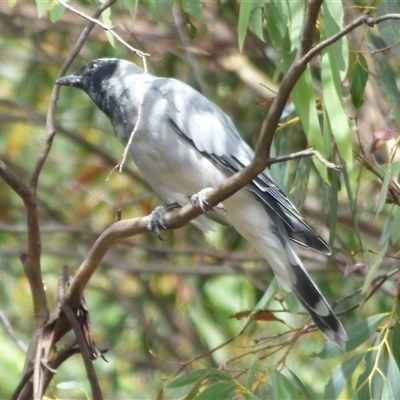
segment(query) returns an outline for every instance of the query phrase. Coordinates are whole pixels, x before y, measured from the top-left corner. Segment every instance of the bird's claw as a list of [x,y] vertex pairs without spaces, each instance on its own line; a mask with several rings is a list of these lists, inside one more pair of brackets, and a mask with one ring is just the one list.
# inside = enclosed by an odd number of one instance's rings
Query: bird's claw
[[158,206],[153,210],[149,216],[149,220],[147,225],[147,229],[149,233],[155,233],[157,237],[161,240],[163,240],[160,234],[160,228],[165,229],[166,229],[166,227],[163,221],[163,216],[167,211],[167,209],[163,206]]
[[[207,194],[213,190],[213,188],[206,188],[204,189],[203,189],[198,193],[192,196],[191,197],[190,199],[192,206],[195,206],[198,201],[199,206],[203,212],[207,214],[209,209],[209,204],[207,200]],[[218,203],[216,207],[217,208],[223,211],[224,215],[226,215],[226,210],[223,204],[224,203]]]
[[170,203],[165,206],[158,206],[151,212],[149,216],[149,220],[147,225],[147,229],[149,233],[155,233],[158,238],[163,241],[163,240],[160,234],[160,228],[167,229],[163,220],[164,214],[171,210],[182,207],[181,205],[175,202],[174,203]]

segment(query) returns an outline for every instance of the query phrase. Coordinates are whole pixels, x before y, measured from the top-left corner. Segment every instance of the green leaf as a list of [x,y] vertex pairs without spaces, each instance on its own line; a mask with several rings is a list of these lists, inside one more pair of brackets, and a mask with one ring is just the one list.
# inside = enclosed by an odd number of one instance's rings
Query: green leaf
[[296,52],[299,46],[301,33],[303,25],[304,17],[304,7],[305,3],[301,1],[288,1],[287,3],[289,10],[289,14],[290,16],[288,20],[289,21],[288,25],[288,29],[290,44],[290,52]]
[[369,76],[368,67],[365,58],[362,54],[358,54],[355,62],[351,70],[350,75],[350,93],[353,105],[357,110],[361,107],[363,103],[363,95],[366,84]]
[[254,1],[251,0],[247,1],[241,1],[240,6],[239,16],[238,29],[238,39],[239,47],[240,51],[242,51],[247,32],[248,27],[250,18],[250,16],[253,6],[253,2]]
[[[388,19],[390,20],[383,21],[377,25],[379,31],[383,40],[388,48],[390,47],[389,51],[395,55],[399,61],[400,59],[400,48],[399,41],[400,21],[397,19]],[[378,8],[377,17],[388,14],[400,14],[400,8],[399,4],[394,1],[382,1]]]
[[358,365],[363,358],[365,354],[357,354],[336,367],[332,370],[332,375],[329,381],[325,387],[324,399],[337,399],[341,393],[348,383]]
[[160,23],[160,15],[161,15],[168,10],[172,10],[171,9],[174,3],[173,0],[161,0],[163,1],[157,0],[146,0],[147,4],[149,5],[149,9],[153,18],[158,22],[156,23]]
[[378,270],[386,254],[387,249],[390,241],[391,223],[391,216],[389,215],[386,222],[385,226],[381,234],[380,243],[382,247],[377,255],[373,255],[371,264],[366,277],[365,277],[362,289],[362,293],[366,293],[370,286],[372,281],[375,277]]
[[232,381],[233,381],[232,375],[229,373],[225,371],[222,371],[218,369],[212,368],[214,369],[209,369],[209,378],[218,378],[223,380]]
[[286,1],[276,0],[272,0],[268,3],[267,16],[267,27],[270,38],[275,48],[280,51],[284,54],[289,52],[290,46],[290,42],[288,38],[288,19],[289,11],[288,6]]
[[[323,137],[316,107],[316,101],[312,79],[311,70],[310,66],[308,64],[306,69],[296,84],[292,92],[292,98],[296,108],[297,113],[299,117],[308,142],[309,146],[314,147],[324,158],[326,154]],[[314,164],[324,182],[328,183],[327,170],[318,160],[313,157]]]
[[17,4],[17,0],[8,0],[8,7],[12,8]]
[[[379,361],[377,358],[378,352],[372,349],[376,347],[380,344],[382,338],[379,334],[374,341],[370,349],[365,355],[365,370],[359,377],[356,385],[357,397],[360,400],[380,398],[378,397],[374,397],[374,392],[376,392],[376,389],[379,384],[379,375],[377,374],[376,367],[380,368],[379,367]],[[383,350],[378,353],[383,354]]]
[[[106,26],[110,27],[112,26],[111,13],[111,7],[105,9],[102,14],[102,18],[103,22]],[[115,47],[115,39],[113,35],[108,31],[106,30],[105,32],[108,40],[112,47]],[[101,2],[105,2],[107,0],[101,0]]]
[[169,388],[174,388],[186,386],[191,384],[197,381],[202,378],[205,379],[209,372],[209,370],[205,368],[197,370],[188,373],[184,375],[179,376],[171,380],[166,386]]
[[132,18],[132,21],[135,21],[137,15],[137,11],[139,2],[139,0],[131,0],[126,2],[122,3],[125,5],[126,5],[129,10],[130,13]]
[[54,2],[50,5],[48,12],[49,18],[53,23],[54,23],[58,21],[62,16],[65,10],[65,9],[61,4]]
[[382,210],[386,203],[387,193],[390,180],[392,174],[390,164],[389,164],[387,169],[385,173],[385,175],[380,191],[375,211],[377,215],[381,210]]
[[[329,123],[337,146],[340,157],[344,160],[350,171],[353,164],[352,145],[350,135],[350,122],[346,112],[342,96],[342,82],[346,75],[348,62],[348,46],[346,37],[343,38],[334,43],[323,50],[321,59],[322,63],[321,76],[324,103],[326,112],[324,115],[328,116],[328,120],[324,120],[324,123]],[[335,2],[329,1],[323,3],[322,8],[324,19],[323,28],[321,32],[324,40],[340,31],[343,19],[343,10],[340,2]]]
[[[379,77],[383,90],[392,109],[393,115],[395,119],[397,124],[400,125],[400,96],[397,87],[396,78],[392,69],[385,57],[382,53],[378,52],[374,54],[374,56],[377,62]],[[370,48],[375,49],[375,47],[370,44],[369,45]]]
[[400,324],[397,318],[395,324],[394,329],[392,335],[392,354],[399,368],[400,368]]
[[[322,4],[323,22],[321,30],[323,38],[329,38],[343,29],[344,11],[341,2],[331,1],[327,1]],[[336,79],[338,79],[339,84],[346,78],[348,67],[348,57],[349,53],[347,36],[345,36],[334,43],[327,47],[332,63],[332,68],[335,67]]]
[[400,207],[395,206],[393,210],[392,209],[392,213],[394,213],[393,218],[392,229],[391,236],[391,240],[393,243],[397,241],[400,237]]
[[208,387],[196,397],[196,400],[222,400],[226,398],[226,397],[234,392],[236,387],[236,382],[220,382],[212,385]]
[[326,359],[338,356],[345,353],[355,349],[363,343],[373,335],[376,331],[379,325],[384,318],[389,314],[383,313],[368,318],[360,322],[348,330],[348,340],[345,345],[345,349],[341,350],[337,345],[331,342],[327,342],[323,350],[319,353],[314,353],[310,356],[317,357],[322,359]]
[[260,400],[259,397],[257,397],[254,393],[250,392],[245,392],[244,397],[245,395],[245,400]]
[[49,4],[50,0],[35,0],[37,9],[38,17],[39,18],[41,18],[43,16],[47,9]]
[[202,20],[202,0],[182,0],[182,7],[185,13],[188,14],[195,16],[198,20]]
[[270,367],[271,381],[273,396],[274,399],[289,399],[291,400],[300,399],[300,398],[295,388],[286,376],[272,367]]
[[263,41],[264,41],[263,28],[263,8],[261,7],[256,7],[251,13],[251,22],[254,33]]
[[256,375],[259,369],[259,360],[256,360],[251,367],[250,371],[249,371],[247,379],[246,386],[250,390],[252,386],[256,381]]
[[329,204],[330,217],[329,232],[329,244],[332,248],[333,246],[336,235],[337,220],[338,204],[338,193],[340,185],[339,177],[337,171],[331,171],[331,186],[327,188],[328,195],[327,199],[330,202],[324,204]]
[[388,390],[388,394],[381,397],[388,399],[395,398],[394,394],[400,394],[400,373],[399,368],[393,356],[389,352],[388,363],[387,372],[386,374],[387,382],[384,386],[384,391]]
[[299,391],[299,388],[302,392],[302,399],[304,398],[308,400],[312,400],[316,398],[316,395],[312,392],[310,387],[306,387],[306,386],[305,382],[302,382],[294,372],[288,368],[287,369],[287,370],[298,389]]

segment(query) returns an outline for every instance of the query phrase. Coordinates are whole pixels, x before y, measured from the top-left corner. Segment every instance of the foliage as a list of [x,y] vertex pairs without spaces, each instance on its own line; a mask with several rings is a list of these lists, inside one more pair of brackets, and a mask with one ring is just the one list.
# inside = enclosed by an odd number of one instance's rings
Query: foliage
[[[317,229],[328,238],[334,253],[329,259],[305,249],[297,249],[321,289],[335,304],[350,337],[344,350],[326,342],[305,317],[293,295],[282,292],[254,251],[232,230],[217,225],[212,233],[202,234],[189,224],[180,230],[162,232],[163,242],[147,233],[118,241],[107,253],[88,283],[79,310],[81,325],[97,345],[86,339],[96,357],[95,372],[105,398],[215,399],[336,398],[395,398],[400,391],[400,326],[397,307],[399,298],[398,243],[400,236],[398,135],[399,113],[398,75],[400,2],[323,2],[319,14],[309,53],[300,54],[306,2],[280,1],[156,1],[66,2],[53,0],[30,2],[11,0],[0,4],[2,28],[0,78],[0,194],[0,241],[1,245],[0,292],[0,340],[2,344],[0,397],[9,398],[30,367],[23,364],[30,356],[37,333],[50,328],[54,320],[47,316],[44,322],[31,311],[43,279],[48,309],[57,314],[68,291],[65,264],[73,277],[101,233],[114,222],[120,208],[123,220],[147,215],[160,202],[128,160],[121,174],[113,170],[123,152],[111,133],[111,125],[82,92],[62,89],[57,102],[54,141],[50,124],[53,83],[89,21],[82,17],[93,15],[100,6],[99,21],[110,29],[104,30],[97,22],[73,62],[72,71],[94,57],[120,57],[143,64],[143,55],[128,48],[126,43],[151,56],[145,58],[148,69],[158,75],[175,77],[193,85],[230,115],[245,139],[255,147],[264,120],[293,65],[305,58],[304,71],[292,90],[274,136],[271,156],[289,154],[313,146],[325,159],[342,167],[340,172],[328,168],[314,156],[271,165],[272,174]],[[60,365],[46,392],[46,398],[95,398],[93,379],[71,331],[57,343],[57,350],[38,358],[44,371],[64,349],[68,359]],[[40,226],[40,278],[34,286],[28,269],[35,205]],[[37,170],[40,178],[36,189],[25,198],[11,182],[16,176],[27,187],[35,187],[32,172]],[[42,168],[36,169],[46,144],[52,145]]]

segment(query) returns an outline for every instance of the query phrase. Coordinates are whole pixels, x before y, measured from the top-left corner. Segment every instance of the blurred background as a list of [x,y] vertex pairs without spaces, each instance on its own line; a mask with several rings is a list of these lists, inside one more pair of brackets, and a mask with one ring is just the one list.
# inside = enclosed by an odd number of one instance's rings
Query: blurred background
[[[100,349],[108,349],[104,360],[94,362],[105,398],[156,398],[166,378],[172,378],[183,364],[235,336],[245,321],[232,318],[234,314],[251,309],[261,300],[273,277],[265,263],[234,230],[217,225],[206,235],[190,225],[178,230],[162,232],[162,243],[153,235],[143,235],[119,242],[106,256],[85,290],[95,342]],[[382,83],[382,65],[387,66],[396,82],[399,78],[398,56],[393,52],[380,52],[378,61],[371,48],[388,46],[379,30],[363,26],[348,35],[350,66],[362,65],[368,76],[360,97],[362,105],[355,107],[350,91],[352,82],[364,73],[350,72],[342,83],[343,99],[352,128],[351,139],[355,156],[353,168],[344,174],[328,171],[330,185],[325,183],[308,157],[272,166],[273,176],[310,223],[334,248],[331,258],[295,247],[322,292],[331,303],[348,295],[335,310],[341,311],[363,302],[364,294],[353,294],[362,287],[369,268],[376,265],[381,273],[396,269],[399,231],[397,206],[385,204],[388,187],[396,194],[398,167],[396,153],[398,130],[387,85]],[[274,44],[264,23],[262,41],[254,28],[248,31],[241,53],[238,44],[239,1],[204,1],[199,18],[183,9],[181,2],[116,2],[102,20],[132,46],[150,54],[147,67],[154,75],[172,77],[190,84],[223,109],[230,116],[245,140],[254,148],[265,116],[286,70],[282,65],[282,50]],[[122,173],[112,171],[124,150],[114,137],[111,124],[83,92],[62,87],[57,105],[57,135],[40,177],[38,195],[42,240],[42,269],[49,305],[55,308],[58,274],[63,265],[68,265],[72,276],[99,234],[114,221],[119,207],[124,219],[145,216],[162,203],[143,180],[130,158]],[[51,1],[42,9],[33,2],[0,2],[0,158],[26,183],[44,143],[46,114],[52,89],[62,64],[87,23],[84,19]],[[285,323],[273,320],[252,322],[242,335],[217,351],[187,365],[184,371],[223,366],[233,375],[244,378],[255,363],[259,371],[258,396],[265,399],[272,388],[261,378],[270,365],[285,365],[294,371],[313,398],[320,397],[339,359],[310,358],[325,346],[325,339],[317,331],[304,335],[292,345],[269,346],[283,342],[294,332],[284,333],[311,321],[295,299],[277,287],[268,304],[263,304]],[[8,398],[19,382],[26,349],[32,335],[32,307],[29,287],[18,254],[26,248],[26,215],[21,199],[0,179],[0,346],[0,398]],[[80,355],[76,355],[59,368],[48,394],[52,398],[86,398],[89,388]],[[95,27],[69,72],[74,72],[92,58],[121,57],[142,65],[142,60],[117,42],[112,41],[100,27]],[[308,148],[307,138],[291,101],[274,140],[273,154],[282,155]],[[361,309],[350,310],[340,317],[347,329],[363,319],[392,309],[397,280],[388,280]],[[310,63],[319,114],[329,105],[322,93],[319,57]],[[366,2],[348,1],[343,8],[346,23],[363,13]],[[93,1],[77,1],[70,4],[90,16],[98,4]],[[166,389],[165,398],[179,398],[188,392],[186,387]],[[327,140],[330,160],[340,164],[334,141]]]

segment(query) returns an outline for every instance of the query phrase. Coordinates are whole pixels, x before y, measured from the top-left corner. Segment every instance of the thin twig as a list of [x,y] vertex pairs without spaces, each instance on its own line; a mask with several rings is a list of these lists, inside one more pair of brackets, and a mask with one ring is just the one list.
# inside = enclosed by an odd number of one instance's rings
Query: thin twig
[[147,67],[146,58],[143,58],[143,66],[144,71],[142,75],[142,92],[138,108],[137,116],[137,120],[135,124],[134,128],[131,133],[128,141],[124,149],[124,151],[121,159],[118,165],[117,166],[119,170],[119,172],[122,172],[126,159],[128,153],[133,140],[133,138],[138,129],[142,115],[143,104],[144,100],[145,92],[145,88],[147,72]]
[[315,156],[326,168],[331,169],[337,171],[341,171],[341,166],[335,164],[328,161],[314,148],[310,148],[297,152],[286,155],[276,157],[268,160],[268,165],[271,165],[277,163],[283,162],[300,158]]
[[[122,44],[144,60],[146,56],[150,55],[141,51],[131,46],[118,35],[114,31],[115,26],[109,27],[104,24],[97,19],[97,17],[90,17],[76,9],[67,3],[62,0],[57,0],[63,7],[78,15],[94,24],[99,26],[103,29],[109,32],[114,37]],[[105,8],[107,8],[111,5],[117,1],[115,0],[107,2],[109,5]]]
[[27,352],[27,345],[19,339],[17,334],[14,329],[11,323],[3,312],[1,308],[0,310],[0,318],[1,322],[5,328],[5,329],[8,334],[21,350],[25,353]]

